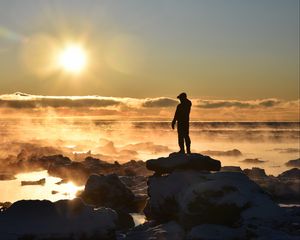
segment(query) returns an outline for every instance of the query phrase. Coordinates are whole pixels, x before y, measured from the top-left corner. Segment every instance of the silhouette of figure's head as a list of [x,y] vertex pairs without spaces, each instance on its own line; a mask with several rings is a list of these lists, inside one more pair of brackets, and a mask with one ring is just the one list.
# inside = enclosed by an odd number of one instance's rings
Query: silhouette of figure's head
[[187,99],[187,94],[184,92],[180,94],[176,97],[181,101],[181,102]]

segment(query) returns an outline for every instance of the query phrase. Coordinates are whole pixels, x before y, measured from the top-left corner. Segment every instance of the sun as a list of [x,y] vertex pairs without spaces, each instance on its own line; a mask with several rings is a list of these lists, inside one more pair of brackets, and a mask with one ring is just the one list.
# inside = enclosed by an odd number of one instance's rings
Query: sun
[[81,46],[72,44],[67,46],[59,53],[58,60],[59,67],[67,72],[77,74],[84,70],[86,66],[87,62],[87,57],[86,52]]

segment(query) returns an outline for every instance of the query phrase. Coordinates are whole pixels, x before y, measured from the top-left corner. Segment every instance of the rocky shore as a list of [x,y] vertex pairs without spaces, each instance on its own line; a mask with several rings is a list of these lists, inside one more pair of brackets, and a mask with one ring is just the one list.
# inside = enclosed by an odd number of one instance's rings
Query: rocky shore
[[[111,164],[88,156],[83,162],[74,162],[61,155],[49,156],[33,160],[30,164],[37,168],[47,169],[49,173],[65,179],[75,179],[79,182],[85,181],[85,188],[78,198],[71,200],[61,200],[56,202],[31,200],[22,200],[1,208],[0,215],[0,225],[1,239],[149,239],[290,239],[300,239],[300,213],[299,208],[282,208],[273,199],[287,197],[297,201],[299,196],[299,169],[295,168],[285,172],[276,177],[266,175],[263,169],[255,168],[242,170],[238,167],[221,167],[221,162],[205,155],[197,154],[188,155],[172,153],[167,157],[149,160],[145,163],[133,161],[123,164],[115,163]],[[144,213],[147,220],[144,224],[135,226],[131,213]],[[20,166],[25,163],[16,163]]]

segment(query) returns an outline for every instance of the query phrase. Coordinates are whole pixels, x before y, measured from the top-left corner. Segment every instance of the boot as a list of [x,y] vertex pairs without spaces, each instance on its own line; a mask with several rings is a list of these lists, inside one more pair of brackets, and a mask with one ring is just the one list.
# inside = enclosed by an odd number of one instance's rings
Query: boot
[[187,146],[187,154],[191,154],[190,146]]

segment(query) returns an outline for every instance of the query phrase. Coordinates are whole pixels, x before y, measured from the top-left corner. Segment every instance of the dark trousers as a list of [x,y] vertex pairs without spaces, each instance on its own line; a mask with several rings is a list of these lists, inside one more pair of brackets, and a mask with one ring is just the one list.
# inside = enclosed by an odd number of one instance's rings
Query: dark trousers
[[190,148],[191,142],[189,135],[189,124],[187,123],[179,123],[177,124],[178,138],[178,142],[180,149],[180,151],[184,152],[184,142],[185,142],[188,154],[190,152]]

